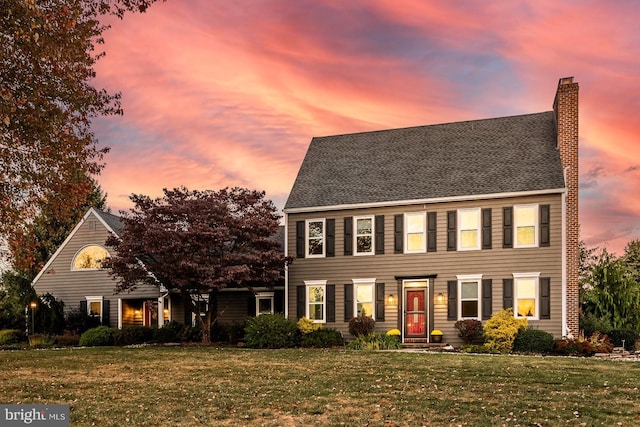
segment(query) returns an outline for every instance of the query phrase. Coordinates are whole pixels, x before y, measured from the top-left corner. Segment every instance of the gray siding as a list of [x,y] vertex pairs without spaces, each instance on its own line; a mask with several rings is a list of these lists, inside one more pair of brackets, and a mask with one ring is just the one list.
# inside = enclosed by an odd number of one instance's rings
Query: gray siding
[[[441,329],[444,334],[444,341],[457,345],[461,343],[454,328],[454,321],[447,321],[447,304],[434,304],[434,296],[440,293],[447,295],[447,281],[456,279],[456,275],[482,274],[483,279],[493,279],[492,300],[493,312],[501,310],[503,303],[502,279],[511,278],[513,273],[540,272],[540,277],[551,277],[551,320],[529,321],[530,325],[546,330],[559,338],[561,334],[562,320],[562,247],[561,194],[553,194],[533,197],[525,197],[406,206],[291,214],[287,214],[287,255],[296,257],[296,221],[313,218],[335,218],[335,257],[326,258],[296,259],[289,267],[289,288],[288,311],[290,317],[296,317],[296,286],[303,285],[305,280],[327,280],[328,284],[336,284],[336,322],[325,325],[347,333],[348,324],[344,322],[344,284],[350,284],[355,278],[375,278],[377,283],[385,283],[385,300],[389,293],[400,299],[402,282],[397,280],[395,276],[419,276],[438,275],[431,283],[429,292],[433,318],[429,322],[430,329]],[[503,207],[529,203],[550,204],[550,247],[503,249]],[[468,251],[447,251],[447,211],[461,208],[492,208],[492,249]],[[414,254],[394,254],[394,215],[416,211],[437,212],[437,251]],[[385,215],[385,255],[357,256],[344,256],[344,217],[358,215]],[[398,316],[399,304],[390,305],[385,302],[385,322],[376,322],[376,329],[382,331],[400,327]]]
[[160,295],[158,287],[148,285],[144,285],[129,293],[113,294],[116,282],[111,278],[106,270],[72,270],[72,261],[78,251],[85,246],[94,244],[103,246],[109,234],[107,230],[92,213],[61,250],[34,284],[34,288],[38,294],[50,293],[65,302],[65,313],[79,308],[80,302],[87,296],[103,296],[103,300],[110,300],[110,326],[117,327],[118,315],[118,298],[124,298],[131,299],[135,298],[156,299]]

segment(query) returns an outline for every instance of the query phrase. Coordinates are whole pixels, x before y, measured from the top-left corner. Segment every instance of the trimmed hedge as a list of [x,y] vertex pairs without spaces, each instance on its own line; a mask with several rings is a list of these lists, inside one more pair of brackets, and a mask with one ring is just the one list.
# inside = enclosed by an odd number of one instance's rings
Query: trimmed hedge
[[301,344],[302,347],[327,348],[339,346],[344,346],[344,339],[341,333],[335,329],[329,328],[320,328],[304,334],[302,335]]
[[520,329],[514,340],[513,347],[513,352],[548,354],[553,353],[555,342],[553,335],[545,331],[529,327]]
[[115,330],[113,336],[114,340],[114,344],[120,346],[133,345],[147,343],[153,340],[154,334],[154,329],[146,326],[129,326],[119,330]]
[[283,348],[294,347],[298,345],[300,338],[300,334],[296,320],[286,318],[280,314],[266,314],[248,319],[245,331],[245,342],[247,347],[256,348]]
[[82,334],[79,341],[79,345],[82,346],[92,347],[93,346],[110,346],[114,344],[114,331],[112,328],[105,326],[101,326],[87,330]]

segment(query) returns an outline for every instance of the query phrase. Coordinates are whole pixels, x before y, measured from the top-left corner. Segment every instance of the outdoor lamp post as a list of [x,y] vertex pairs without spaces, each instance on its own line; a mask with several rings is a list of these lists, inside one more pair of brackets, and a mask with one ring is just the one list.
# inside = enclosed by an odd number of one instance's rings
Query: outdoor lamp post
[[31,311],[32,317],[32,334],[35,334],[35,310],[37,307],[37,303],[34,301],[33,300],[30,304]]

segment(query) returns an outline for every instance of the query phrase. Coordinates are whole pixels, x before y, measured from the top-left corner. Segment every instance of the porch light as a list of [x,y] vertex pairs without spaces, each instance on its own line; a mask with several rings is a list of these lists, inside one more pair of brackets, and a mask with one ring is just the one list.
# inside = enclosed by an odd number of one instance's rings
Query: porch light
[[436,302],[439,304],[443,304],[445,299],[443,293],[438,293],[436,297]]
[[396,302],[396,298],[394,294],[390,294],[387,299],[389,305],[394,305]]

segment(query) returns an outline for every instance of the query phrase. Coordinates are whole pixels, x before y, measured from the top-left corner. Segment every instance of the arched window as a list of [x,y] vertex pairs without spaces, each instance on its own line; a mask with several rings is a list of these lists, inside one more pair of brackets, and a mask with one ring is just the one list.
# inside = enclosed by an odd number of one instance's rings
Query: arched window
[[101,261],[111,256],[108,251],[102,247],[97,245],[88,245],[79,250],[75,256],[72,263],[72,270],[95,269],[101,268]]

